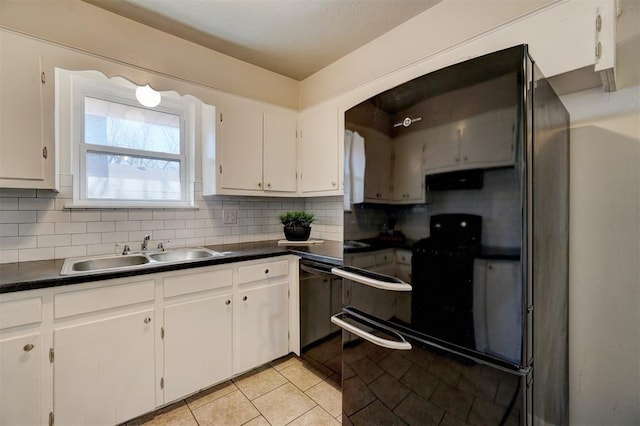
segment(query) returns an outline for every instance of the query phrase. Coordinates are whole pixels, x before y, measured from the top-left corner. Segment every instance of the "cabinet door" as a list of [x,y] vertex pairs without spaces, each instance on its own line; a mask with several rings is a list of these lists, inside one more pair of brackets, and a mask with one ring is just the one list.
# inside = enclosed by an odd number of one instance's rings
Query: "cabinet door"
[[283,280],[278,282],[261,284],[250,289],[240,289],[235,307],[235,319],[234,328],[235,350],[234,374],[243,372],[284,355],[288,353],[288,319],[289,315],[288,302],[288,280]]
[[423,140],[418,134],[408,134],[393,139],[393,201],[403,203],[424,202],[425,198],[423,166],[422,164],[423,150]]
[[300,143],[301,193],[339,191],[339,182],[343,172],[339,168],[338,112],[334,105],[327,105],[301,115],[301,134]]
[[500,110],[496,110],[474,116],[467,121],[461,133],[461,164],[466,167],[491,167],[513,165],[515,160],[516,114],[514,107]]
[[391,178],[392,156],[391,141],[389,137],[378,132],[372,131],[365,135],[365,150],[366,156],[365,179],[365,199],[372,202],[383,201],[389,201],[391,198]]
[[232,316],[231,293],[223,295],[169,305],[164,308],[164,402],[170,402],[231,377],[232,353],[232,342],[231,338]]
[[456,125],[452,124],[447,124],[428,129],[425,134],[424,168],[425,174],[432,174],[454,169],[458,167],[460,156],[460,131]]
[[56,424],[117,424],[155,408],[155,400],[154,311],[150,309],[125,315],[87,322],[71,326],[54,329],[54,346],[55,350],[54,371],[54,412]]
[[264,131],[263,156],[264,178],[264,190],[268,191],[291,192],[295,192],[297,188],[297,171],[296,130],[297,120],[295,115],[266,111],[264,114]]
[[262,148],[263,120],[262,111],[258,104],[245,100],[233,97],[227,97],[224,103],[222,129],[221,160],[221,185],[223,189],[258,190],[262,190],[263,177],[262,172]]
[[522,281],[520,277],[520,263],[515,261],[501,261],[495,260],[487,262],[486,277],[486,318],[488,351],[514,361],[520,362],[521,357],[522,329]]
[[0,341],[0,425],[33,425],[42,424],[41,417],[42,413],[41,404],[42,391],[41,386],[42,381],[41,362],[41,338],[39,332],[30,335],[7,339]]
[[[0,32],[0,118],[0,187],[25,188],[55,188],[55,146],[45,142],[53,140],[53,103],[47,94],[54,91],[51,86],[54,80],[53,73],[45,73],[36,43],[19,36]],[[45,99],[52,102],[45,105]]]

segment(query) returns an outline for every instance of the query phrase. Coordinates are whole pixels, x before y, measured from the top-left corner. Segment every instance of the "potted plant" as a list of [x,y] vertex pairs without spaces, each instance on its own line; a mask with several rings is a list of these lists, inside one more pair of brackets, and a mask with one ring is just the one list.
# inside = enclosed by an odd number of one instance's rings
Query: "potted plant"
[[310,224],[316,220],[313,214],[302,211],[289,211],[278,216],[278,218],[284,226],[284,233],[287,240],[292,241],[306,241],[309,237],[311,230]]

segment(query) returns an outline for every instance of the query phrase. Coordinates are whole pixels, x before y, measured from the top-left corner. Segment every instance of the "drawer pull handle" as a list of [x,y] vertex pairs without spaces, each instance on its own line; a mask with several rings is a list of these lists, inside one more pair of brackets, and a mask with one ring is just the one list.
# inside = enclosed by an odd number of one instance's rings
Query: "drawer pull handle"
[[144,319],[144,323],[147,324],[149,324],[151,322],[151,318],[149,317],[145,317]]
[[231,301],[230,300],[226,300],[225,303],[226,305],[230,305],[231,303]]
[[23,348],[24,351],[26,352],[30,352],[34,347],[34,345],[30,343],[28,344],[26,344]]
[[247,295],[246,297],[245,295],[242,300],[245,301],[248,299]]
[[265,269],[264,273],[267,274],[269,273],[269,269]]

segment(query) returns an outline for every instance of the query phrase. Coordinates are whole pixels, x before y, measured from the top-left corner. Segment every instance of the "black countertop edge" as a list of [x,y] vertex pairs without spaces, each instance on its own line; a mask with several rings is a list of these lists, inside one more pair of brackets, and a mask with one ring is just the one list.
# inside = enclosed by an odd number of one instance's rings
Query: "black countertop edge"
[[209,249],[220,252],[225,252],[224,256],[192,262],[162,264],[130,270],[73,275],[59,275],[65,259],[0,264],[0,294],[91,282],[178,270],[189,269],[272,257],[290,254],[338,266],[342,265],[342,242],[325,241],[325,243],[306,246],[293,246],[279,245],[274,241],[203,246]]

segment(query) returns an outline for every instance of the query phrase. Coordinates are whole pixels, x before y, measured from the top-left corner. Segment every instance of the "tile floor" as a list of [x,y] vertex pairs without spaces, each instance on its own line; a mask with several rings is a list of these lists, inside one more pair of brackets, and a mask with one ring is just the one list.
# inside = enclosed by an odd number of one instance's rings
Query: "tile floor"
[[250,426],[311,425],[316,426],[341,424],[342,410],[340,383],[340,337],[336,336],[323,344],[315,347],[303,354],[302,358],[293,355],[289,355],[231,380],[220,384],[155,412],[130,421],[126,426],[141,425],[153,426],[162,425],[190,426],[195,425],[246,425]]

